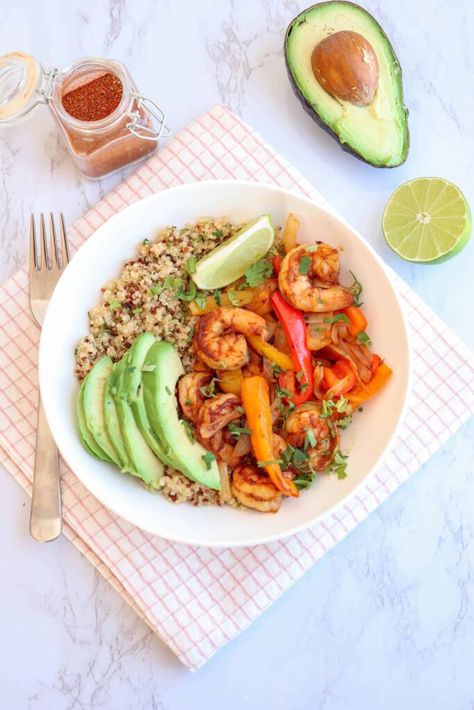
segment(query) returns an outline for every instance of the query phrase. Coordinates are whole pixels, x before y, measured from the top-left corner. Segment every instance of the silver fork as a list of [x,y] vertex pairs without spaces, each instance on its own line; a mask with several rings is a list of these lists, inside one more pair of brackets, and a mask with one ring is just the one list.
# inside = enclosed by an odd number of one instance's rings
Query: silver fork
[[[61,516],[61,503],[58,450],[50,431],[39,395],[37,425],[36,446],[30,524],[30,532],[33,538],[42,542],[53,540],[60,534],[62,525]],[[49,215],[49,250],[47,242],[44,215],[40,214],[39,225],[39,238],[36,232],[34,216],[30,217],[30,244],[29,299],[31,312],[40,327],[43,323],[48,303],[57,282],[69,259],[68,245],[66,239],[63,214],[59,214],[59,238],[57,234],[53,214]]]

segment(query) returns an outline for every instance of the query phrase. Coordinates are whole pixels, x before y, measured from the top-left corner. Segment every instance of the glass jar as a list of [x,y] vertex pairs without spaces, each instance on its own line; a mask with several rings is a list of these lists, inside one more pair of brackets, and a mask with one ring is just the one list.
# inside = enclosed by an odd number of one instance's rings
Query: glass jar
[[[64,137],[69,151],[77,166],[85,176],[91,179],[97,179],[114,172],[124,166],[140,161],[155,151],[161,137],[169,135],[163,113],[154,101],[140,94],[132,78],[123,64],[113,60],[98,58],[84,58],[63,69],[45,70],[35,58],[20,52],[14,52],[0,57],[0,126],[15,124],[29,115],[40,103],[48,105]],[[95,118],[94,101],[104,101],[105,94],[112,109],[107,113],[107,103],[102,106],[103,117]],[[113,77],[114,96],[111,88],[99,89],[97,82],[108,78]],[[64,98],[69,97],[69,111],[65,109]],[[80,118],[75,117],[71,105],[75,107]],[[86,120],[88,110],[92,120]],[[117,90],[121,84],[121,96]]]

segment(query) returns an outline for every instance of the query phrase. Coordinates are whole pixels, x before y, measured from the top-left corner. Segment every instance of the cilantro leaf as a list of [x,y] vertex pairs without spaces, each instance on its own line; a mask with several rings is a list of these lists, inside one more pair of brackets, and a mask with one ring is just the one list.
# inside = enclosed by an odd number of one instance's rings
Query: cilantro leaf
[[370,338],[366,332],[362,332],[358,333],[357,338],[359,342],[368,347],[372,346],[372,342]]
[[193,430],[191,424],[186,420],[182,420],[182,423],[186,434],[188,438],[191,443],[194,443],[195,439]]
[[340,313],[333,316],[329,317],[323,319],[325,323],[334,324],[332,323],[342,322],[346,324],[347,324],[351,323],[347,315],[342,313]]
[[211,452],[207,451],[205,455],[204,453],[201,458],[203,458],[202,459],[206,465],[207,470],[210,470],[212,462],[216,460],[216,456]]
[[311,264],[311,258],[304,254],[301,258],[298,268],[298,273],[304,275],[308,274]]
[[239,301],[236,294],[235,290],[231,289],[227,290],[227,295],[231,304],[235,306],[239,306]]
[[273,274],[273,266],[270,260],[263,258],[247,268],[245,272],[245,278],[246,282],[249,287],[255,287],[260,285]]
[[186,301],[188,302],[194,300],[196,296],[197,290],[196,286],[193,280],[189,280],[187,291],[183,289],[183,287],[179,288],[176,293],[176,297],[180,300]]
[[187,260],[185,266],[185,267],[187,271],[190,275],[194,274],[196,271],[197,262],[197,258],[194,256],[190,256]]
[[253,430],[247,427],[242,427],[238,426],[233,423],[228,424],[228,428],[233,437],[237,439],[244,434],[246,434],[251,435]]
[[352,285],[348,288],[354,296],[354,300],[353,305],[359,307],[363,304],[360,300],[360,297],[363,290],[363,286],[352,271],[350,272],[354,280]]

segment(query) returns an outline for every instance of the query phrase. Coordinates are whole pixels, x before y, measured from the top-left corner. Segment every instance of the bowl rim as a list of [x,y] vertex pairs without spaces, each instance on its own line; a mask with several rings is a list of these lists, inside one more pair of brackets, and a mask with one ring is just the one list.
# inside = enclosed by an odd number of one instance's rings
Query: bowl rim
[[[380,267],[400,311],[407,359],[406,376],[404,386],[403,400],[397,422],[378,459],[365,475],[358,485],[325,511],[311,520],[291,526],[288,530],[261,535],[258,539],[251,537],[246,541],[212,540],[190,541],[185,535],[160,533],[145,524],[139,525],[124,513],[120,506],[104,501],[102,496],[96,492],[93,482],[85,483],[58,446],[62,458],[87,491],[114,514],[131,524],[148,533],[160,538],[194,547],[205,547],[217,549],[250,547],[286,539],[325,520],[350,502],[373,477],[380,466],[398,434],[407,412],[409,403],[413,376],[413,363],[412,348],[404,305],[390,278],[387,266],[369,242],[343,217],[323,199],[322,205],[318,203],[314,197],[275,184],[256,181],[226,178],[188,182],[160,190],[134,202],[108,218],[83,242],[66,267],[59,280],[57,286],[64,281],[70,267],[79,252],[93,250],[95,242],[100,238],[102,230],[110,228],[110,224],[121,219],[124,213],[145,208],[148,202],[152,202],[159,195],[179,192],[208,185],[223,184],[268,189],[306,202],[329,215],[338,221],[358,239],[362,241]],[[51,424],[54,419],[52,405],[46,392],[47,370],[47,336],[49,331],[48,308],[41,332],[38,359],[39,388],[48,424],[53,435]]]

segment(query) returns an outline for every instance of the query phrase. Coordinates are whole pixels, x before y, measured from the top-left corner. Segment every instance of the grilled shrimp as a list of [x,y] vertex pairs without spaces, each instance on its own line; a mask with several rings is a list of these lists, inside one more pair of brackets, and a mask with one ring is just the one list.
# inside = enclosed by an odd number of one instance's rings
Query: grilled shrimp
[[282,496],[277,489],[266,475],[258,470],[255,466],[248,464],[239,464],[233,471],[231,486],[231,491],[234,497],[244,506],[258,510],[262,512],[277,512],[281,504]]
[[289,444],[297,448],[303,448],[308,441],[307,432],[311,429],[316,444],[307,448],[312,468],[317,471],[323,471],[332,462],[339,443],[339,436],[337,428],[331,417],[322,417],[322,410],[319,404],[312,402],[300,405],[289,414],[285,424],[286,438]]
[[215,454],[218,460],[219,461],[228,465],[231,469],[238,465],[241,456],[235,454],[235,440],[227,427],[223,427],[210,437],[205,439],[200,436],[199,431],[196,432],[197,437],[201,444],[209,451]]
[[300,246],[291,250],[283,259],[279,275],[279,287],[282,294],[289,303],[295,307],[306,312],[325,312],[345,308],[352,304],[354,298],[352,292],[338,284],[339,270],[339,250],[320,242],[313,246]]
[[178,398],[185,418],[196,424],[199,412],[206,399],[199,389],[205,386],[211,381],[212,375],[208,372],[191,372],[181,377],[178,384]]
[[253,335],[266,340],[268,336],[265,320],[260,316],[248,310],[241,308],[232,308],[222,307],[201,317],[195,329],[194,342],[195,349],[206,364],[215,369],[236,369],[242,367],[248,360],[248,349],[245,337]]
[[231,422],[241,418],[242,414],[237,408],[240,406],[241,402],[240,398],[233,394],[228,393],[226,394],[219,394],[216,396],[205,400],[200,408],[197,419],[197,428],[202,439],[208,439],[225,427]]

